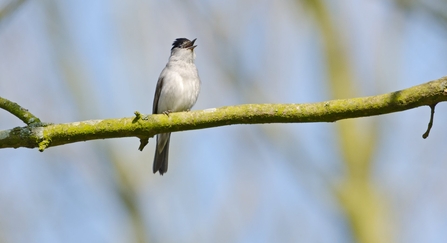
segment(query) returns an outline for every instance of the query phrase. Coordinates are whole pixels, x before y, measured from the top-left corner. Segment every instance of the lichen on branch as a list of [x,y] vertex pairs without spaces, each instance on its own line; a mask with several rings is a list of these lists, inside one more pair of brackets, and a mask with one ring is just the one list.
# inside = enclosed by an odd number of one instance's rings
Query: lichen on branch
[[82,141],[126,137],[148,138],[160,133],[183,131],[239,124],[289,123],[334,122],[339,120],[346,119],[380,115],[407,110],[422,106],[428,106],[432,107],[439,102],[447,101],[447,76],[443,78],[406,89],[390,93],[374,96],[326,101],[317,103],[301,104],[249,104],[209,109],[198,111],[171,113],[167,116],[163,114],[145,116],[136,111],[136,116],[127,118],[96,120],[41,126],[31,124],[28,117],[37,118],[30,113],[12,112],[10,101],[9,106],[1,105],[4,99],[0,99],[0,107],[9,111],[30,125],[23,127],[18,127],[0,132],[0,148],[16,148],[20,147],[37,148],[42,151],[46,148]]

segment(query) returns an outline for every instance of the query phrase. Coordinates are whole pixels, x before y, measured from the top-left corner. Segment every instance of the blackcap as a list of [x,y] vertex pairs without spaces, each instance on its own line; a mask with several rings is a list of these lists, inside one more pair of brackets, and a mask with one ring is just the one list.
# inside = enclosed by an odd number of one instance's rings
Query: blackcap
[[[172,112],[189,111],[197,101],[200,89],[200,80],[197,69],[194,63],[195,55],[194,49],[197,45],[194,45],[196,39],[191,41],[185,38],[178,38],[172,43],[171,54],[168,62],[161,73],[157,83],[153,104],[153,114],[164,114],[168,115]],[[157,140],[153,166],[153,173],[159,172],[162,175],[167,172],[168,166],[168,158],[170,137],[171,133],[163,133],[157,135]]]

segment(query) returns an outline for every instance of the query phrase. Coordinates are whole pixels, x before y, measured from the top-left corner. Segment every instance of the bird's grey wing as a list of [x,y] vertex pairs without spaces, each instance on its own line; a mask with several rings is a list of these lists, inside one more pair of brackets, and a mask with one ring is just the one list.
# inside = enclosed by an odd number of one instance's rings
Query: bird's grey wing
[[163,77],[160,77],[158,80],[154,97],[153,106],[153,113],[151,114],[158,114],[158,105],[162,88],[164,84],[164,80]]
[[[153,114],[158,114],[163,112],[161,110],[159,113],[159,103],[161,92],[163,88],[165,79],[164,80],[163,75],[161,75],[157,83],[157,85],[154,97],[153,108]],[[160,152],[165,149],[165,147],[167,144],[169,140],[169,136],[166,136],[166,134],[159,134],[157,138],[157,150],[159,150],[155,152]],[[166,156],[166,160],[167,160],[167,156]],[[161,156],[164,157],[165,157],[165,156]],[[165,159],[160,159],[163,160]]]
[[[157,114],[158,106],[158,104],[161,92],[163,85],[163,79],[161,76],[158,80],[154,97],[153,106],[153,113],[151,114]],[[143,151],[144,147],[148,144],[148,138],[140,138],[140,145],[138,149],[141,151]]]

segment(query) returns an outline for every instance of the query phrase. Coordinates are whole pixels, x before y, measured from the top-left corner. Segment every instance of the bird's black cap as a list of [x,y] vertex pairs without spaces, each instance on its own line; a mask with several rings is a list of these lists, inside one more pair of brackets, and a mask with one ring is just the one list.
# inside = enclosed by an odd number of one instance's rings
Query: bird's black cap
[[191,41],[189,39],[185,38],[178,38],[173,42],[171,50],[173,50],[175,48],[188,48],[193,49],[195,48],[194,43],[197,40],[195,39]]

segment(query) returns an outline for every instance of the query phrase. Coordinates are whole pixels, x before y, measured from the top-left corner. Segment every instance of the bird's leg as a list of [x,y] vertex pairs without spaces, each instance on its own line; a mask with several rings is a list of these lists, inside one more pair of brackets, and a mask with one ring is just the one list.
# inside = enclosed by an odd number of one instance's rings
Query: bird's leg
[[167,115],[169,118],[169,114],[173,112],[170,110],[166,110],[168,111],[164,111],[163,114]]

